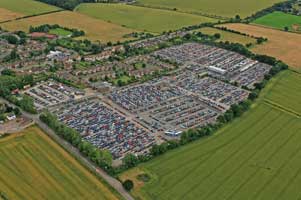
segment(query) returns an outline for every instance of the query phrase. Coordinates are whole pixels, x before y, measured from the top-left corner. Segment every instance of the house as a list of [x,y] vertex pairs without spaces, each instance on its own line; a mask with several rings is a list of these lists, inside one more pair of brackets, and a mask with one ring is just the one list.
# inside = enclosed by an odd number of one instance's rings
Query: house
[[12,113],[10,113],[5,117],[10,121],[16,119],[16,115]]

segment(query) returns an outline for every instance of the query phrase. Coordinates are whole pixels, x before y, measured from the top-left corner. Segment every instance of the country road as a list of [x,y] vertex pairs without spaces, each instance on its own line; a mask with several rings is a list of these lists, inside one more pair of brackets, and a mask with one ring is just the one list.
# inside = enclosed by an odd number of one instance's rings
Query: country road
[[[103,170],[97,166],[88,159],[81,154],[78,149],[74,147],[69,143],[63,139],[61,138],[51,129],[39,119],[39,115],[34,115],[26,112],[21,109],[20,109],[23,115],[28,118],[33,120],[44,132],[56,142],[60,145],[73,156],[77,159],[81,161],[81,163],[97,174],[102,178],[118,192],[124,199],[129,200],[134,200],[134,198],[125,190],[120,182],[116,179],[109,175]],[[1,100],[2,100],[13,107],[17,107],[6,100],[1,98]]]

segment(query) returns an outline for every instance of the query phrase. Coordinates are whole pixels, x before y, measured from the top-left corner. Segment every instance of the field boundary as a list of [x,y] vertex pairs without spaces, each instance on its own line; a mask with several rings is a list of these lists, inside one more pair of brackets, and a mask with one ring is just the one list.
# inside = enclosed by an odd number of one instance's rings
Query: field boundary
[[283,106],[277,103],[267,99],[265,99],[264,102],[264,104],[268,105],[278,110],[285,112],[298,118],[301,118],[301,113],[299,113]]
[[38,14],[31,15],[27,15],[22,17],[20,17],[13,19],[2,21],[0,21],[0,25],[1,24],[7,23],[20,20],[28,18],[42,16],[42,15],[46,15],[59,12],[66,11],[63,9],[58,9],[58,10],[46,12]]
[[270,26],[268,26],[264,25],[251,22],[252,23],[245,23],[248,25],[252,25],[260,27],[265,28],[271,29],[284,32],[287,33],[299,34],[300,36],[301,32],[291,31],[290,30],[286,31],[285,31],[281,29]]
[[122,200],[125,200],[124,196],[123,196],[104,178],[99,174],[101,171],[98,167],[93,164],[86,158],[76,151],[78,150],[72,146],[67,142],[63,140],[51,130],[49,129],[47,125],[43,124],[43,122],[39,123],[36,122],[35,125],[31,125],[33,126],[37,126],[45,135],[47,137],[53,141],[72,157],[90,173],[93,175],[106,186],[107,186],[109,190]]
[[181,10],[179,9],[175,10],[172,8],[170,8],[162,6],[157,6],[145,4],[135,3],[131,4],[126,4],[132,6],[148,8],[152,9],[165,10],[175,12],[181,13],[188,14],[196,15],[210,18],[222,20],[229,20],[232,18],[217,15],[213,15],[205,13],[199,12]]

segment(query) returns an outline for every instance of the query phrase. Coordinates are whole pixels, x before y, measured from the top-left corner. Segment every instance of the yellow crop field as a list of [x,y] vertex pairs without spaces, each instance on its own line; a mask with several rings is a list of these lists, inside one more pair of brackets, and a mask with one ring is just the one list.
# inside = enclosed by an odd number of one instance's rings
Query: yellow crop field
[[32,200],[40,200],[44,199],[59,200],[67,199],[80,200],[86,199],[93,200],[101,200],[105,199],[110,200],[115,200],[119,199],[117,195],[101,181],[93,175],[57,144],[47,136],[36,126],[32,126],[21,132],[0,139],[0,192],[8,197],[8,199],[21,200],[29,199]]
[[235,23],[236,24],[226,24],[220,26],[225,26],[229,29],[231,29],[245,33],[255,36],[268,38],[268,42],[263,44],[264,45],[259,45],[251,49],[256,53],[260,54],[264,54],[272,56],[283,61],[295,69],[301,70],[301,46],[298,44],[301,44],[301,34],[286,32],[278,30],[268,28],[255,25],[251,25]]
[[58,24],[62,26],[72,28],[76,28],[82,30],[86,32],[85,38],[94,41],[98,40],[102,42],[125,40],[124,35],[136,31],[131,29],[130,29],[114,24],[109,23],[98,19],[95,19],[91,17],[77,13],[68,11],[59,12],[45,15],[44,15],[27,18],[1,24],[2,27],[10,31],[14,31],[19,30],[28,31],[30,26],[38,26],[44,24]]
[[20,17],[24,16],[23,15],[23,14],[18,13],[14,12],[11,11],[3,8],[0,8],[0,22],[1,22],[14,19]]

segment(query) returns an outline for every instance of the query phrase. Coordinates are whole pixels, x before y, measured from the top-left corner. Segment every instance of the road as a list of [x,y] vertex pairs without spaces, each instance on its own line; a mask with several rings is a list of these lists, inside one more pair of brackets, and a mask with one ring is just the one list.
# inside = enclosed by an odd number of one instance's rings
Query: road
[[[125,190],[120,182],[116,179],[107,174],[105,171],[98,167],[88,159],[81,154],[78,149],[74,147],[69,143],[63,139],[56,135],[57,134],[39,119],[39,115],[34,115],[26,112],[20,109],[23,115],[27,118],[31,119],[50,137],[60,145],[83,164],[98,175],[103,179],[117,191],[124,199],[129,200],[134,200],[134,198]],[[2,100],[13,107],[17,107],[6,100],[1,98],[1,100]]]

